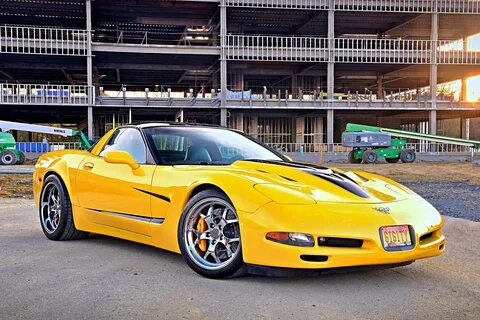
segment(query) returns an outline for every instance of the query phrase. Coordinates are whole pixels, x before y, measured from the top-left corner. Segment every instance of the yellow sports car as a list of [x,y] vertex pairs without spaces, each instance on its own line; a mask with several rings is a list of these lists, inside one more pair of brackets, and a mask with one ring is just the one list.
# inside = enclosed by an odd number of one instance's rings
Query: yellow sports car
[[418,259],[440,255],[445,249],[445,238],[442,234],[442,218],[434,207],[409,189],[387,178],[364,172],[349,172],[293,162],[274,150],[237,131],[220,127],[164,123],[125,126],[112,130],[88,151],[57,151],[42,155],[37,162],[34,177],[34,192],[43,231],[50,240],[84,239],[89,232],[107,235],[142,243],[179,253],[194,271],[208,278],[222,278],[247,272],[275,274],[284,270],[308,269],[317,272],[343,267],[376,266],[386,267],[406,264]]

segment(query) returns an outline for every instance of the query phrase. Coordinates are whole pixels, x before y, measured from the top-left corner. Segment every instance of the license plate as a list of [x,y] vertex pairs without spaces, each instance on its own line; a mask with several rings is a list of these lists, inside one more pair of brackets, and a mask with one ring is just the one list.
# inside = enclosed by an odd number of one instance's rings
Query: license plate
[[382,237],[383,245],[385,249],[392,248],[399,248],[413,245],[412,242],[408,225],[401,225],[399,226],[389,226],[381,227],[381,233]]

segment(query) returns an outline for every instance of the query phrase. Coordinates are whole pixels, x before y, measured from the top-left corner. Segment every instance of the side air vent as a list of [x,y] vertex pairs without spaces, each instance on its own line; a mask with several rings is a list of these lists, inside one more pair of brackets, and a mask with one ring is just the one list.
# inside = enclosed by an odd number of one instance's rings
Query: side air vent
[[318,240],[318,246],[335,247],[356,248],[361,248],[363,244],[363,240],[359,239],[340,238],[330,237],[319,237]]

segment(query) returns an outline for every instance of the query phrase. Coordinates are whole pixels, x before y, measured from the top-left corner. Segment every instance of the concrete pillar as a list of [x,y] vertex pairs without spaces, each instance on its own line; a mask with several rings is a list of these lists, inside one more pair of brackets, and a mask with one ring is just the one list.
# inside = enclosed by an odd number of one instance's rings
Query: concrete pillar
[[377,77],[377,99],[383,99],[384,97],[383,92],[384,94],[383,80],[383,76],[382,74],[378,74]]
[[243,112],[239,112],[235,114],[235,123],[233,128],[235,128],[237,130],[244,131],[244,117]]
[[252,137],[256,139],[258,139],[258,116],[251,116],[250,119],[249,127],[249,131],[248,134]]
[[298,98],[298,75],[294,74],[291,78],[291,89],[292,99],[294,99]]
[[323,134],[323,124],[324,118],[322,117],[317,117],[315,118],[314,129],[314,134],[315,132],[314,139],[314,143],[324,143]]
[[437,111],[435,110],[431,110],[429,113],[429,134],[431,134],[435,135],[437,132]]
[[464,139],[470,139],[470,119],[465,118],[461,118],[461,137]]
[[327,109],[327,142],[329,146],[328,150],[331,151],[333,151],[334,136],[334,111],[333,109],[329,109],[328,111]]
[[[432,46],[432,52],[430,68],[430,85],[431,103],[432,111],[430,111],[430,134],[436,135],[437,124],[436,122],[437,114],[436,110],[437,106],[438,68],[437,61],[437,44],[435,43]],[[432,15],[431,36],[431,40],[435,42],[439,40],[438,37],[439,17],[438,13],[433,13]]]
[[184,111],[183,109],[179,109],[176,113],[175,118],[175,122],[178,122],[183,123],[184,121]]
[[231,74],[230,73],[231,86],[232,90],[239,91],[244,91],[244,77],[243,70],[236,70],[236,72]]
[[467,78],[462,78],[461,81],[461,86],[460,101],[464,102],[467,101],[467,95],[468,97],[467,90]]
[[222,107],[220,110],[220,125],[226,127],[228,126],[228,121],[227,116],[228,118],[228,113],[227,109]]
[[305,117],[296,117],[295,122],[295,128],[296,132],[295,141],[297,144],[303,144],[304,142],[305,121]]
[[329,0],[330,4],[328,12],[328,32],[329,54],[329,61],[327,65],[327,97],[328,101],[327,103],[328,107],[327,114],[327,142],[329,145],[328,150],[333,152],[334,134],[334,112],[333,108],[334,92],[334,72],[335,50],[335,32],[334,27],[335,21],[334,0]]
[[88,102],[87,123],[88,127],[87,131],[87,135],[89,139],[93,139],[93,134],[94,130],[93,123],[93,116],[94,94],[94,90],[92,90],[93,82],[92,52],[91,33],[92,29],[91,6],[91,0],[86,0],[86,20],[87,42],[87,77],[88,93],[89,97]]
[[129,108],[128,117],[128,122],[130,125],[133,121],[132,114],[132,108]]
[[220,80],[222,96],[221,97],[220,125],[227,126],[226,94],[227,94],[227,66],[226,55],[224,47],[225,43],[225,39],[227,32],[227,9],[223,1],[220,6],[220,33],[221,43],[222,49],[221,47],[220,68]]

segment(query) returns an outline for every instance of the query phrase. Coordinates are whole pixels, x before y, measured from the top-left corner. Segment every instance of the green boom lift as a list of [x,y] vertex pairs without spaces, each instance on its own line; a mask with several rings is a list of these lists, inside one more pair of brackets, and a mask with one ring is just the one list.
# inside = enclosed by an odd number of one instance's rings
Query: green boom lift
[[445,143],[464,146],[471,147],[472,151],[476,149],[480,149],[480,141],[471,140],[442,136],[425,134],[386,128],[348,123],[345,131],[342,136],[342,144],[347,147],[352,147],[353,149],[349,154],[349,161],[352,163],[375,163],[379,158],[383,158],[389,163],[396,163],[400,160],[404,163],[410,163],[414,162],[416,158],[415,151],[406,148],[407,139],[412,139],[442,143]]
[[53,135],[59,135],[65,137],[77,137],[80,141],[83,148],[88,149],[92,146],[82,131],[77,130],[46,126],[4,121],[0,121],[0,165],[6,165],[21,164],[25,161],[25,156],[23,152],[16,149],[16,142],[13,136],[9,131],[14,130],[30,132],[43,133]]

